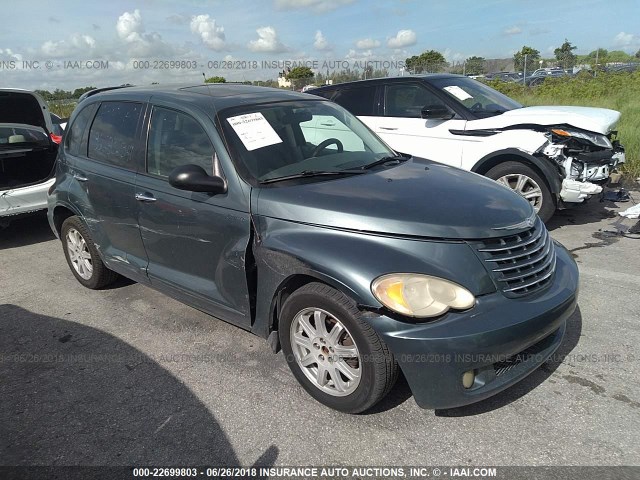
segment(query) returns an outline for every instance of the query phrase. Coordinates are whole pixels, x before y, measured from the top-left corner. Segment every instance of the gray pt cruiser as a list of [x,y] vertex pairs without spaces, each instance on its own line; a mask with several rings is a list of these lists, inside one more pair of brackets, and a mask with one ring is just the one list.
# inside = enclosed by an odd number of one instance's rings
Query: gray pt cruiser
[[318,97],[286,91],[239,85],[200,85],[187,87],[125,88],[97,93],[83,100],[74,111],[58,157],[56,180],[49,192],[49,221],[62,246],[73,275],[87,288],[103,288],[122,275],[161,291],[185,303],[267,339],[275,353],[281,348],[295,377],[312,397],[332,408],[353,414],[367,410],[389,393],[401,369],[419,406],[435,409],[461,406],[484,399],[519,381],[547,360],[562,341],[567,320],[577,305],[578,267],[563,247],[553,241],[527,201],[503,186],[475,174],[393,151],[345,109]]

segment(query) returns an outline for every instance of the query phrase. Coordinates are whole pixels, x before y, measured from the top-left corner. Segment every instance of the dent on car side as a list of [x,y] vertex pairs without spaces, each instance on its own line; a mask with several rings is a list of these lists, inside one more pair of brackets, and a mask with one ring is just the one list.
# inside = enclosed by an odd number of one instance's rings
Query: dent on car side
[[[483,399],[517,382],[544,362],[562,342],[566,320],[576,307],[578,270],[571,256],[559,245],[554,245],[528,203],[516,194],[478,175],[415,157],[395,166],[353,176],[281,186],[253,185],[239,174],[226,140],[217,127],[215,96],[127,89],[90,97],[81,103],[83,109],[111,100],[144,103],[132,156],[136,169],[123,171],[79,155],[61,153],[54,187],[49,198],[49,222],[57,236],[65,219],[76,215],[86,225],[102,261],[110,269],[270,340],[275,350],[282,306],[301,285],[320,281],[352,299],[363,318],[385,342],[407,378],[418,405],[427,408],[455,407]],[[215,163],[226,182],[225,193],[213,194],[179,191],[144,173],[146,129],[151,110],[157,106],[185,111],[202,124],[216,152]],[[412,319],[387,309],[372,291],[372,282],[381,276],[399,271],[454,281],[476,298],[471,309],[450,311],[432,319]],[[494,250],[507,254],[509,242],[520,242],[513,252],[539,243],[540,263],[530,268],[552,272],[538,281],[542,286],[515,298],[505,288],[503,279],[490,272],[496,259],[487,257]],[[305,101],[305,95],[239,86],[225,87],[247,106],[260,100]],[[503,372],[499,365],[532,348],[536,353]],[[474,372],[474,384],[465,387],[460,379],[469,371]],[[71,130],[78,114],[76,110],[70,120]],[[88,126],[82,137],[87,142]]]

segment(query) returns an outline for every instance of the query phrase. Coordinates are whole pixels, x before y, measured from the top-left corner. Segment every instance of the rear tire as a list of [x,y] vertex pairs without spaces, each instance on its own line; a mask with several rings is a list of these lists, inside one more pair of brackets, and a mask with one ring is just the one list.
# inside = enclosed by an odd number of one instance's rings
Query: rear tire
[[499,164],[488,171],[485,175],[486,176],[509,188],[522,196],[530,202],[543,222],[547,222],[555,213],[557,202],[555,195],[551,193],[547,183],[535,170],[522,162],[514,161],[508,161]]
[[114,282],[120,275],[108,269],[101,260],[96,247],[84,223],[76,216],[71,216],[64,221],[62,225],[60,238],[63,244],[63,248],[67,262],[72,272],[78,281],[87,288],[94,289],[100,289]]
[[364,320],[354,301],[340,292],[324,284],[310,283],[300,288],[288,297],[282,308],[279,324],[280,341],[288,364],[293,374],[306,391],[319,402],[331,408],[347,413],[361,413],[379,402],[393,387],[398,375],[398,365],[385,343],[369,324]]

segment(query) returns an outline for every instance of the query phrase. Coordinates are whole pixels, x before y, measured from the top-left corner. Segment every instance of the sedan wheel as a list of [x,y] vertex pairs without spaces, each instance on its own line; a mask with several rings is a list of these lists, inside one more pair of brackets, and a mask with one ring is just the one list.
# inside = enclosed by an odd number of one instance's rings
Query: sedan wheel
[[314,398],[328,407],[347,413],[360,413],[372,407],[388,393],[397,378],[398,365],[385,343],[368,322],[353,299],[327,285],[316,283],[309,283],[289,294],[281,308],[278,326],[279,339],[287,362],[293,374],[304,389]]
[[93,273],[93,267],[91,254],[84,238],[76,229],[70,228],[67,232],[66,236],[67,248],[71,264],[79,276],[86,280],[90,279]]
[[95,245],[88,230],[83,222],[77,216],[69,216],[62,224],[60,232],[63,248],[67,262],[72,272],[78,281],[87,288],[98,289],[107,286],[118,278],[117,274],[106,267],[102,261]]
[[521,161],[506,161],[495,166],[488,171],[485,175],[517,193],[528,201],[542,220],[546,222],[552,217],[556,209],[557,201],[557,196],[553,194],[544,178],[535,170],[527,164]]
[[508,174],[497,179],[497,182],[513,190],[529,201],[538,214],[543,204],[543,196],[542,189],[534,179],[522,174]]
[[304,374],[315,386],[324,392],[334,396],[345,396],[351,394],[359,384],[361,376],[361,364],[360,355],[351,335],[345,325],[327,311],[317,308],[305,308],[295,316],[290,329],[291,343],[296,361]]

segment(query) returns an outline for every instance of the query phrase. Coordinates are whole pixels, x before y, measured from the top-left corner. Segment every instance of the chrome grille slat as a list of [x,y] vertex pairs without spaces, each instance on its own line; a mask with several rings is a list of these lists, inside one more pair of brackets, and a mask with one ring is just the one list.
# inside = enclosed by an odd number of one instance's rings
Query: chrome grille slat
[[528,245],[537,241],[544,232],[541,230],[536,234],[535,238],[529,240],[525,242],[505,247],[493,248],[487,248],[479,249],[480,252],[485,252],[492,253],[500,251],[509,250],[514,248],[523,247]]
[[537,219],[535,225],[530,229],[524,232],[513,234],[497,239],[489,239],[474,243],[475,248],[481,259],[488,263],[490,272],[497,285],[506,297],[521,297],[532,294],[544,288],[550,284],[555,272],[556,264],[555,250],[553,245],[553,241],[541,220]]
[[553,268],[551,271],[544,275],[535,279],[534,281],[521,285],[516,286],[512,288],[505,289],[502,291],[509,292],[513,292],[519,290],[525,289],[540,283],[545,280],[552,276],[555,271]]
[[[547,239],[544,235],[544,240],[540,242],[540,244],[534,247],[534,250],[525,250],[524,252],[516,254],[510,256],[498,257],[493,257],[484,261],[489,261],[498,262],[512,260],[529,255],[534,254],[538,251],[543,248]],[[509,250],[514,250],[520,247],[513,247]]]
[[551,248],[551,242],[548,242],[545,246],[544,250],[537,253],[535,258],[529,258],[519,263],[509,264],[503,267],[492,269],[493,272],[503,272],[516,269],[525,267],[533,263],[535,263],[546,257],[548,255]]
[[501,280],[507,282],[517,280],[522,278],[526,278],[541,272],[547,268],[552,264],[554,260],[554,256],[547,256],[547,257],[542,264],[536,267],[532,270],[528,270],[524,272],[518,272],[510,276],[503,276]]

